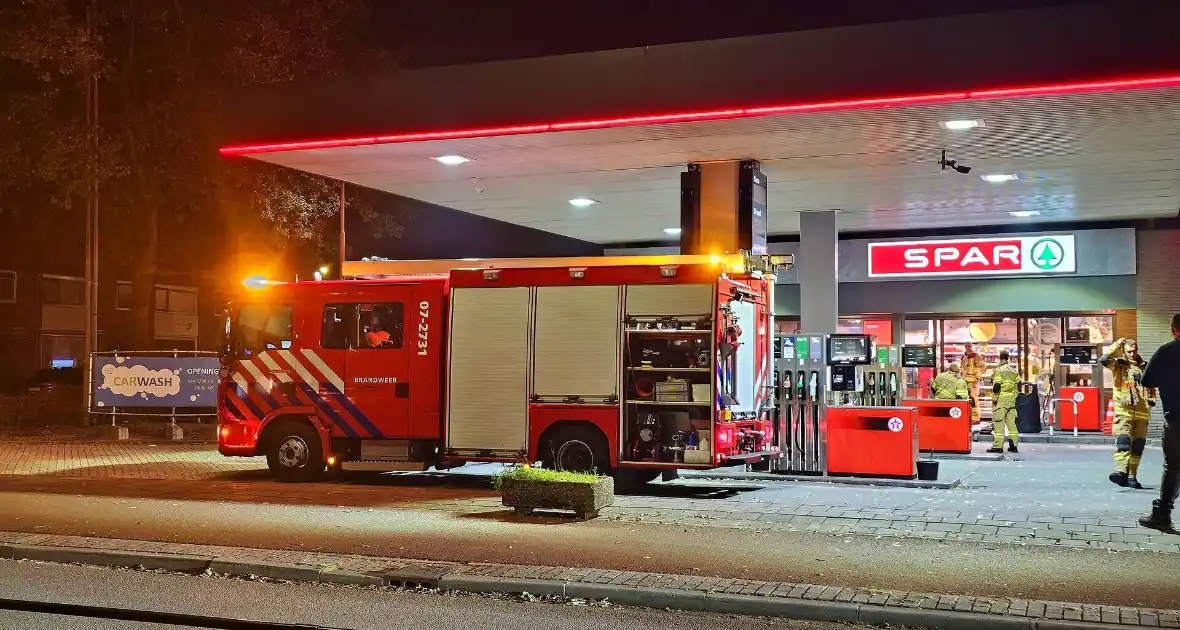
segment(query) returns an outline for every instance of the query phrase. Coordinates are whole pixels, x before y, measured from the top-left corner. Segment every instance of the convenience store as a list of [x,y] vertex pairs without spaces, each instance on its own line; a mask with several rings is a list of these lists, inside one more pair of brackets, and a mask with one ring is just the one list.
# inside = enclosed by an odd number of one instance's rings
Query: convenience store
[[[1000,351],[1006,349],[1018,359],[1021,376],[1046,392],[1056,367],[1055,345],[1070,342],[1109,343],[1121,336],[1134,337],[1137,329],[1137,242],[1141,232],[1133,228],[1065,230],[1011,234],[970,234],[919,238],[849,239],[839,243],[839,332],[874,335],[881,344],[935,345],[940,367],[961,359],[967,342],[983,356],[990,369],[979,385],[986,388]],[[784,335],[798,331],[799,290],[790,273],[776,289],[776,329]],[[909,395],[921,395],[934,370],[911,371],[908,379]],[[1089,369],[1068,374],[1069,385],[1093,385]],[[1142,232],[1148,237],[1176,238],[1175,231]],[[798,243],[779,243],[772,247],[789,253],[797,248]],[[983,418],[990,416],[986,401],[981,407]],[[1111,378],[1100,383],[1109,390]]]

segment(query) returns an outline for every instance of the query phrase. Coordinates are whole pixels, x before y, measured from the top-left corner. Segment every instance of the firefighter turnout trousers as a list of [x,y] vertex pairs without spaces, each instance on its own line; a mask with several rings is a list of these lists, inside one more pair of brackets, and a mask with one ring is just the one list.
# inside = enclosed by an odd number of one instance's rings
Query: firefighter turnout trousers
[[1010,403],[1000,402],[992,410],[993,421],[992,426],[994,448],[1003,448],[1006,429],[1008,438],[1012,440],[1013,444],[1019,444],[1019,435],[1016,421],[1017,415],[1014,401]]
[[1016,419],[1017,415],[1015,404],[1020,382],[1019,374],[1009,365],[1000,365],[993,373],[993,382],[1001,388],[994,396],[993,415],[993,448],[1003,448],[1006,429],[1008,438],[1014,445],[1019,443],[1019,437]]
[[970,406],[971,412],[972,422],[980,422],[980,403],[978,381],[974,380],[966,380],[969,399],[971,402]]
[[1133,477],[1137,477],[1137,472],[1146,446],[1150,413],[1150,409],[1143,405],[1134,406],[1115,400],[1115,417],[1112,432],[1116,442],[1116,451],[1114,455],[1115,471]]

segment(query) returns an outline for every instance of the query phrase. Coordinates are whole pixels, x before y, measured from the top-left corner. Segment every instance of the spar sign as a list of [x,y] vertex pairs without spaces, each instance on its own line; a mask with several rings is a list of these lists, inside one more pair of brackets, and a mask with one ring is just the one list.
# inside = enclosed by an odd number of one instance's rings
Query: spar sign
[[1073,234],[993,238],[868,243],[868,273],[869,277],[956,276],[984,275],[992,276],[1055,274],[1076,273],[1076,260]]

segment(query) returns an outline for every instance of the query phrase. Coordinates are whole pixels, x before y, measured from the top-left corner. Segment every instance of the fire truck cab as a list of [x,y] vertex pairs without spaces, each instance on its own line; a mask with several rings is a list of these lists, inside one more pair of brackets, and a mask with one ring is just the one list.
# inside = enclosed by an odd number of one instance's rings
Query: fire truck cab
[[553,259],[510,265],[453,261],[375,262],[366,277],[336,281],[267,283],[242,295],[227,310],[219,411],[219,451],[226,456],[266,456],[270,468],[281,480],[312,481],[328,467],[381,470],[447,468],[470,462],[539,462],[546,467],[613,474],[629,482],[643,482],[676,470],[754,463],[780,457],[772,439],[771,360],[773,271],[749,256],[705,257],[674,256],[646,262],[633,258]]

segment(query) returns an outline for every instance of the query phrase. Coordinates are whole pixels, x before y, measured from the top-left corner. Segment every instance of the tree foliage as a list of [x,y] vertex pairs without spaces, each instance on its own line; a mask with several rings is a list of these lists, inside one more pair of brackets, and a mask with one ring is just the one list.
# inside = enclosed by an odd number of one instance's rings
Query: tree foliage
[[[0,5],[0,78],[5,102],[0,117],[0,208],[37,206],[47,216],[77,218],[90,174],[99,180],[103,205],[104,238],[116,240],[137,272],[135,294],[144,318],[150,315],[151,288],[159,256],[161,225],[182,231],[183,240],[213,245],[244,241],[242,229],[255,230],[254,239],[283,247],[308,246],[322,251],[329,246],[322,229],[339,210],[338,186],[334,182],[261,164],[220,158],[216,143],[228,93],[254,85],[378,70],[390,65],[392,57],[365,35],[374,31],[365,23],[370,0],[4,0]],[[89,77],[98,77],[98,126],[90,126],[86,113]],[[356,209],[375,221],[374,228],[397,234],[397,225],[375,218],[369,208]]]

